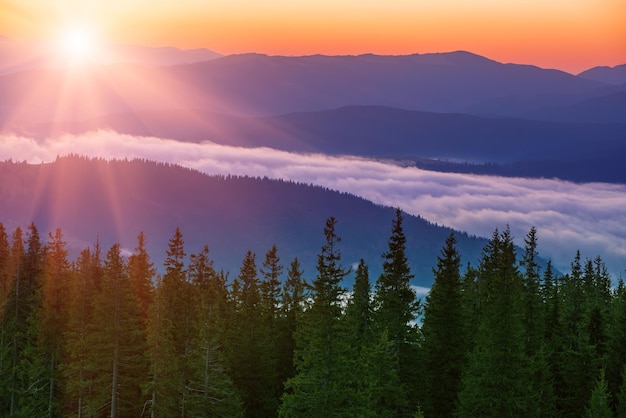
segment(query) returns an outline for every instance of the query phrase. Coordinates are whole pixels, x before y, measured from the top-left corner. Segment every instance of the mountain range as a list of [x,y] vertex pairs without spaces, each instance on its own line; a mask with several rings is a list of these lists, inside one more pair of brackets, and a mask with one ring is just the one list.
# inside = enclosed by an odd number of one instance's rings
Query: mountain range
[[267,146],[290,151],[361,155],[376,158],[393,158],[432,169],[520,176],[555,177],[577,181],[626,182],[619,156],[626,154],[626,84],[620,83],[623,66],[591,69],[577,76],[560,71],[515,64],[504,64],[467,52],[395,56],[319,56],[289,57],[248,54],[221,57],[207,50],[190,51],[126,47],[134,62],[70,69],[40,68],[0,75],[0,122],[3,131],[39,138],[105,128],[131,134],[164,137],[185,141],[207,141],[238,146]]
[[[208,50],[179,50],[171,48],[120,47],[118,56],[127,58],[103,63],[65,68],[51,61],[39,60],[29,45],[0,38],[0,135],[11,134],[46,142],[58,136],[105,129],[138,136],[151,136],[189,142],[209,142],[240,147],[267,147],[291,152],[364,156],[433,170],[524,177],[552,177],[580,182],[596,181],[626,183],[623,158],[626,153],[626,83],[622,77],[625,66],[593,68],[578,75],[526,65],[505,64],[464,51],[435,54],[283,57],[252,54],[221,56]],[[205,176],[182,168],[143,162],[107,162],[63,158],[51,165],[2,164],[0,175],[0,220],[11,228],[34,220],[44,232],[60,226],[75,249],[91,243],[98,237],[105,245],[119,240],[125,248],[133,248],[135,235],[143,229],[158,262],[175,227],[180,226],[192,253],[208,243],[219,267],[234,273],[248,247],[260,256],[276,242],[285,262],[298,255],[312,275],[325,217],[336,216],[345,245],[345,259],[351,264],[364,256],[375,274],[388,237],[393,211],[355,197],[312,186],[262,179]],[[407,215],[407,232],[417,284],[428,285],[438,251],[450,230]],[[477,261],[485,241],[460,234],[459,243],[465,261]]]
[[[590,99],[625,91],[626,87],[589,80],[558,71],[523,65],[503,64],[466,52],[401,56],[326,56],[286,57],[251,54],[230,56],[189,64],[158,68],[135,65],[115,65],[99,67],[90,71],[83,69],[65,70],[43,69],[4,75],[0,80],[0,87],[5,93],[0,108],[0,119],[77,120],[124,111],[191,109],[240,116],[262,116],[325,110],[354,105],[375,105],[430,112],[523,117],[532,112],[575,104]],[[27,117],[20,117],[19,109],[13,109],[16,103],[31,109]],[[36,93],[27,92],[36,86]],[[58,95],[62,87],[65,94]]]
[[[136,64],[155,67],[177,65],[209,60],[221,57],[218,53],[204,48],[184,50],[172,47],[148,47],[136,45],[110,45],[105,48],[105,53],[98,57],[98,64]],[[57,50],[59,47],[53,42],[29,41],[17,41],[0,35],[0,75],[26,71],[45,69],[56,69],[63,68],[67,63],[62,60]]]

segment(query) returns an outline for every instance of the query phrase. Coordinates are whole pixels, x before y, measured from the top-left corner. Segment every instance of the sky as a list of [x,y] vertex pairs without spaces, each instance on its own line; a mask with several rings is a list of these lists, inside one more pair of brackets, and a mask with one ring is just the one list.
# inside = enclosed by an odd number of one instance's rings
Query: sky
[[545,68],[556,68],[575,73],[599,65],[613,66],[626,63],[626,1],[622,0],[385,0],[297,0],[210,0],[0,0],[0,34],[17,40],[53,38],[70,27],[85,27],[97,34],[101,42],[189,48],[207,48],[223,54],[255,52],[277,55],[301,55],[320,54],[335,55],[371,53],[392,55],[467,50],[499,61],[538,65]]
[[558,269],[567,272],[577,250],[581,251],[583,260],[601,255],[614,279],[624,273],[626,254],[626,185],[597,183],[578,184],[554,179],[530,179],[434,172],[356,157],[333,157],[320,154],[298,154],[266,148],[239,148],[206,143],[184,143],[167,139],[126,135],[108,131],[98,131],[79,136],[63,135],[38,142],[29,138],[12,135],[0,135],[0,160],[27,161],[31,163],[52,162],[59,155],[75,154],[106,158],[139,158],[179,164],[209,174],[264,176],[320,185],[359,196],[379,204],[400,208],[408,213],[479,236],[490,237],[496,227],[502,230],[509,224],[516,243],[523,247],[523,239],[533,225],[537,228],[539,240],[538,250],[541,256],[551,259]]

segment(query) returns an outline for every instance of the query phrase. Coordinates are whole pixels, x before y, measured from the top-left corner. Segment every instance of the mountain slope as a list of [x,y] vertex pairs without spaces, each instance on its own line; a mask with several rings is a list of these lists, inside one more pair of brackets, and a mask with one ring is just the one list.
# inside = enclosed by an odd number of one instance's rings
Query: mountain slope
[[578,74],[578,77],[610,84],[621,85],[626,84],[626,64],[614,66],[615,67],[601,66],[595,67]]
[[537,108],[568,105],[588,98],[619,91],[623,88],[581,78],[563,72],[528,66],[498,63],[466,52],[401,56],[331,56],[285,57],[250,54],[228,56],[208,61],[171,67],[149,68],[135,65],[94,67],[88,70],[63,71],[43,70],[26,71],[0,77],[0,121],[74,121],[110,113],[173,109],[190,109],[231,115],[264,116],[298,112],[318,111],[353,105],[376,105],[433,112],[508,115],[521,115]]
[[[328,215],[338,218],[337,231],[343,239],[341,245],[344,263],[349,265],[363,258],[369,263],[373,280],[380,269],[381,253],[385,251],[394,213],[392,208],[380,207],[360,198],[316,187],[267,179],[210,177],[181,167],[138,161],[119,161],[109,162],[68,157],[51,164],[31,165],[10,162],[0,163],[0,219],[8,230],[34,221],[43,235],[57,227],[62,227],[66,239],[75,250],[99,240],[105,248],[115,242],[120,242],[124,248],[133,249],[138,231],[145,231],[151,256],[159,263],[163,259],[168,240],[178,225],[184,236],[187,253],[199,252],[203,244],[208,244],[218,269],[223,268],[236,275],[247,248],[256,251],[259,266],[266,252],[275,243],[285,266],[297,255],[305,268],[305,276],[311,280],[315,274],[316,256],[323,243],[323,224]],[[432,280],[432,269],[449,229],[431,224],[420,218],[407,215],[405,223],[411,265],[417,275],[414,283],[427,286]],[[457,237],[464,262],[477,260],[486,241],[459,233]]]

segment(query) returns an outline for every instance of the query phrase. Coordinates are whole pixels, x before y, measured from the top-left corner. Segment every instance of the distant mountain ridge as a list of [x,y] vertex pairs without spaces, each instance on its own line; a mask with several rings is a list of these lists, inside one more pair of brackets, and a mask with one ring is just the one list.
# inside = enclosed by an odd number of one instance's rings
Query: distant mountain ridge
[[11,74],[0,77],[0,90],[4,92],[0,104],[0,121],[19,120],[48,122],[63,120],[69,121],[98,117],[109,113],[172,109],[191,109],[237,116],[267,116],[298,112],[319,111],[354,105],[377,105],[409,110],[480,115],[522,116],[533,110],[549,107],[569,105],[587,99],[626,90],[620,87],[577,77],[564,72],[523,65],[503,64],[466,52],[399,56],[379,56],[375,55],[283,57],[253,54],[235,55],[189,64],[152,68],[133,65],[104,67],[93,71],[68,73],[63,71],[41,70]]
[[[223,55],[210,50],[202,48],[196,49],[181,49],[173,47],[150,47],[135,45],[110,45],[102,47],[106,55],[100,58],[99,65],[126,64],[135,64],[147,66],[170,66],[191,63],[219,58]],[[38,41],[19,41],[0,36],[0,75],[4,75],[24,71],[57,69],[65,65],[59,58],[54,46],[48,42]]]
[[[192,141],[208,140],[225,144],[250,147],[265,146],[292,151],[344,153],[380,158],[445,160],[506,165],[495,173],[556,177],[580,181],[626,181],[619,157],[625,154],[626,86],[597,81],[555,70],[548,70],[526,65],[504,64],[464,51],[448,53],[398,56],[365,55],[284,57],[255,54],[232,55],[199,62],[155,67],[133,64],[103,66],[89,69],[21,71],[0,76],[0,131],[38,137],[108,127],[122,132]],[[166,49],[156,54],[173,52]]]
[[[9,231],[19,225],[26,227],[33,220],[43,236],[58,227],[62,228],[66,240],[75,251],[98,240],[105,249],[116,241],[129,251],[136,246],[136,235],[142,230],[147,236],[149,253],[160,268],[168,243],[176,227],[180,227],[184,237],[186,254],[197,252],[207,243],[217,267],[237,276],[245,252],[250,249],[256,252],[258,266],[273,243],[277,245],[279,255],[286,266],[297,255],[305,269],[305,276],[309,281],[315,277],[316,257],[323,243],[323,226],[327,217],[334,216],[338,219],[337,232],[342,237],[341,248],[344,266],[348,266],[364,258],[369,264],[374,280],[381,267],[381,254],[386,250],[395,209],[380,206],[354,196],[317,187],[275,180],[235,177],[212,177],[181,167],[142,161],[120,161],[88,160],[76,157],[67,157],[50,164],[31,165],[9,162],[0,163],[0,220]],[[451,230],[428,222],[422,218],[406,215],[404,226],[407,237],[407,255],[416,278],[414,284],[429,287],[440,249]],[[477,261],[486,240],[457,233],[458,244],[464,263]]]
[[[26,133],[45,137],[60,132],[79,134],[99,129],[111,129],[117,132],[142,136],[155,136],[193,142],[210,141],[224,145],[250,147],[267,147],[293,152],[316,152],[334,155],[358,155],[374,158],[389,158],[420,163],[424,159],[434,160],[431,164],[420,165],[425,168],[508,175],[539,177],[556,177],[577,181],[595,181],[626,182],[626,174],[621,169],[623,162],[621,156],[626,155],[626,123],[576,123],[569,120],[568,115],[574,117],[592,108],[607,109],[597,99],[580,106],[577,113],[573,110],[561,113],[567,121],[559,122],[502,118],[489,118],[467,115],[411,111],[379,106],[350,106],[326,111],[295,113],[272,117],[252,118],[235,117],[203,112],[181,111],[152,111],[116,114],[80,122],[33,126]],[[618,93],[608,100],[626,102],[626,93]],[[440,161],[470,162],[474,165],[444,164]],[[619,121],[620,111],[616,105],[615,119]],[[561,111],[557,107],[554,117]],[[484,167],[479,164],[491,164]]]
[[578,77],[591,80],[618,85],[622,85],[626,84],[626,64],[623,64],[612,67],[604,66],[600,66],[589,69],[578,74]]

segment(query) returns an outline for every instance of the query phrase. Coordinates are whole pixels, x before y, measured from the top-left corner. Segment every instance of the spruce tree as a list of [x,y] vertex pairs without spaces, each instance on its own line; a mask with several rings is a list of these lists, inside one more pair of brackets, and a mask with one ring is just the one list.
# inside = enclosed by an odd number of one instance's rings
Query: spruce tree
[[60,387],[58,383],[60,379],[60,364],[64,356],[64,350],[63,331],[67,329],[69,310],[69,301],[67,297],[69,290],[69,277],[70,271],[67,251],[61,230],[57,229],[54,234],[50,234],[47,248],[43,275],[41,319],[36,352],[33,364],[34,369],[32,374],[40,379],[47,389],[48,395],[47,416],[57,416],[59,411]]
[[[10,247],[6,230],[3,224],[0,221],[0,342],[3,342],[2,335],[3,330],[2,326],[2,322],[5,312],[7,301],[13,285],[14,275],[9,271],[10,263]],[[0,351],[4,345],[5,344],[0,344]]]
[[[626,287],[620,277],[613,301],[612,327],[609,336],[608,345],[606,377],[611,397],[611,404],[614,410],[618,405],[618,398],[620,390],[623,385],[623,372],[626,365]],[[626,414],[626,404],[623,404],[624,411]]]
[[260,301],[261,315],[260,330],[262,339],[260,356],[263,360],[261,364],[264,383],[266,387],[265,402],[265,410],[272,411],[273,416],[277,414],[280,398],[283,392],[283,381],[280,376],[279,367],[280,326],[279,324],[281,283],[280,278],[282,274],[283,268],[277,253],[277,248],[275,244],[266,254],[261,269],[262,279],[260,283],[261,300]]
[[368,268],[361,258],[356,271],[353,292],[348,302],[344,319],[348,334],[350,357],[357,359],[357,367],[352,368],[349,382],[354,391],[357,404],[353,410],[356,415],[363,417],[396,417],[395,407],[402,402],[401,398],[405,395],[400,384],[396,368],[396,360],[392,344],[384,331],[381,335],[377,335],[372,328],[372,321],[373,310]]
[[84,417],[96,414],[96,411],[90,410],[94,407],[92,386],[96,377],[94,372],[95,367],[92,363],[93,358],[90,339],[94,321],[94,298],[101,283],[103,274],[100,252],[100,247],[96,246],[92,252],[89,248],[82,250],[72,269],[69,282],[69,290],[68,323],[63,335],[66,355],[62,369],[63,387],[64,396],[61,410],[63,416],[71,416]]
[[392,224],[392,229],[388,244],[388,250],[383,255],[383,271],[376,282],[374,298],[374,321],[379,337],[385,334],[391,343],[396,372],[400,380],[401,389],[405,394],[394,408],[399,416],[411,414],[417,407],[419,402],[415,396],[409,396],[409,389],[413,392],[417,389],[419,393],[421,379],[419,375],[418,329],[414,324],[420,305],[415,293],[410,284],[410,280],[414,277],[410,270],[406,253],[406,237],[404,233],[402,223],[403,219],[402,212],[397,208]]
[[[591,371],[592,353],[585,325],[585,314],[587,305],[585,287],[592,288],[588,281],[586,285],[583,281],[583,269],[580,252],[578,250],[571,265],[571,272],[563,276],[561,288],[563,306],[561,312],[561,322],[563,327],[562,340],[557,359],[557,367],[560,373],[560,378],[555,385],[555,389],[557,396],[557,409],[565,416],[581,416],[584,411],[586,402],[590,397],[593,386],[593,380],[598,370]],[[588,365],[581,368],[581,364]]]
[[209,257],[209,248],[205,245],[200,253],[190,255],[189,276],[192,287],[191,298],[189,302],[193,307],[193,335],[191,343],[191,351],[188,357],[188,361],[192,372],[187,384],[189,388],[185,409],[189,417],[243,417],[243,407],[239,394],[236,390],[227,370],[224,355],[224,328],[230,325],[226,321],[224,314],[226,306],[226,287],[223,275],[217,274],[213,266],[213,261]]
[[350,375],[350,371],[353,366],[348,355],[349,351],[345,329],[340,321],[342,314],[341,304],[346,290],[340,284],[349,271],[341,267],[341,254],[339,248],[340,237],[335,232],[336,219],[332,217],[326,221],[324,230],[325,242],[318,257],[316,277],[312,284],[311,296],[312,300],[310,307],[304,314],[296,332],[296,350],[294,360],[297,375],[287,381],[280,412],[281,417],[343,417],[355,416],[355,395],[346,381]]
[[11,352],[8,363],[9,371],[4,378],[8,378],[7,392],[9,403],[6,415],[49,416],[49,407],[56,408],[56,398],[50,399],[47,374],[37,356],[37,342],[40,329],[41,309],[41,290],[45,258],[45,249],[35,225],[30,224],[25,242],[19,227],[14,231],[11,253],[12,265],[16,266],[15,273],[14,288],[8,302],[5,318],[8,322],[9,339],[7,339]]
[[296,348],[295,341],[295,335],[297,324],[301,320],[304,310],[307,297],[307,293],[308,285],[303,277],[304,272],[301,268],[298,258],[294,258],[289,267],[287,273],[287,277],[283,284],[281,300],[281,309],[279,325],[280,329],[279,351],[277,368],[281,382],[284,384],[288,379],[294,377],[296,372],[294,364],[294,353]]
[[[552,346],[544,341],[546,325],[544,301],[544,290],[540,281],[540,269],[538,263],[539,255],[537,251],[538,240],[536,228],[532,226],[524,240],[525,244],[524,252],[520,264],[523,269],[522,279],[523,317],[525,354],[528,359],[528,371],[531,387],[530,392],[533,396],[529,399],[528,412],[535,416],[553,416],[555,411],[554,405],[556,400],[554,395],[552,371],[549,362]],[[551,270],[547,277],[551,282]]]
[[583,416],[585,418],[612,418],[613,414],[609,405],[609,397],[608,386],[605,377],[604,370],[601,370],[600,376],[592,393],[591,398]]
[[426,367],[426,376],[428,384],[428,400],[425,411],[427,415],[442,417],[452,417],[456,406],[456,400],[461,384],[461,373],[465,363],[466,353],[466,346],[464,334],[460,270],[460,257],[456,248],[456,240],[452,232],[441,251],[434,274],[434,282],[426,299],[422,329],[424,334],[424,351]]
[[148,372],[145,335],[140,312],[128,274],[127,267],[121,255],[120,244],[114,244],[106,254],[101,291],[96,295],[94,303],[94,319],[89,339],[91,363],[94,380],[91,387],[93,408],[89,409],[96,411],[108,410],[107,415],[113,418],[119,416],[139,416],[145,402],[142,396],[141,385]]
[[524,353],[524,336],[522,317],[523,312],[519,302],[522,288],[521,278],[516,265],[515,249],[508,228],[501,235],[496,229],[489,243],[483,251],[478,279],[481,292],[480,321],[478,325],[474,348],[470,354],[468,366],[463,376],[459,400],[458,417],[485,417],[528,416],[530,399],[526,359]]
[[269,416],[276,411],[276,405],[272,406],[268,398],[271,398],[264,374],[264,362],[268,360],[262,356],[265,339],[263,332],[261,321],[262,312],[260,286],[256,264],[256,255],[251,251],[246,251],[237,281],[241,285],[236,297],[232,319],[239,327],[231,329],[227,340],[230,372],[234,383],[240,393],[244,404],[245,416],[249,417],[258,414]]
[[356,269],[352,294],[346,306],[346,321],[350,328],[354,345],[358,352],[367,342],[371,335],[372,315],[373,310],[371,296],[371,285],[369,279],[369,272],[368,267],[363,259],[361,259]]
[[128,259],[128,264],[129,276],[137,303],[139,307],[143,323],[147,324],[149,308],[152,302],[153,280],[156,274],[156,270],[146,249],[146,239],[144,233],[140,232],[137,238],[137,246]]
[[153,417],[160,416],[185,416],[186,376],[188,372],[188,366],[185,362],[191,338],[191,323],[189,313],[190,306],[188,302],[188,284],[186,278],[184,240],[180,229],[176,228],[174,235],[169,241],[165,262],[165,274],[158,280],[153,303],[148,322],[148,343],[151,362],[151,382],[149,386],[151,413]]

